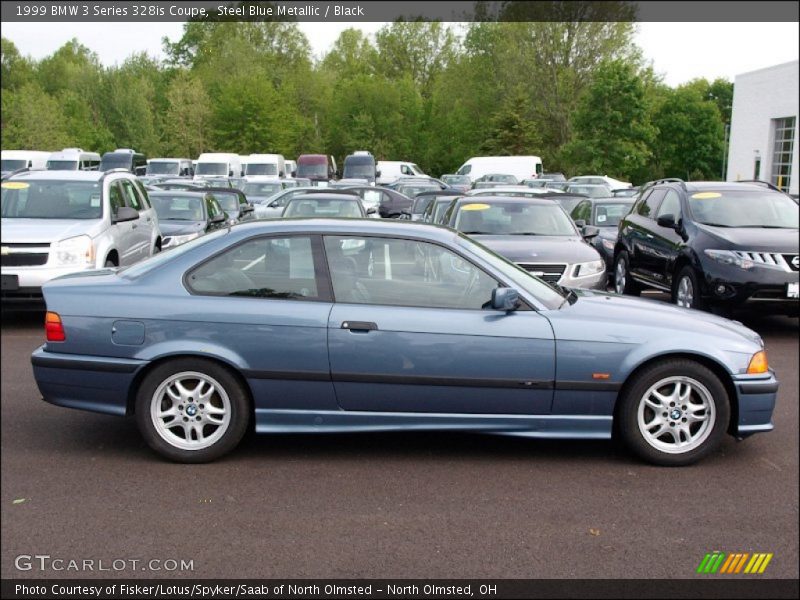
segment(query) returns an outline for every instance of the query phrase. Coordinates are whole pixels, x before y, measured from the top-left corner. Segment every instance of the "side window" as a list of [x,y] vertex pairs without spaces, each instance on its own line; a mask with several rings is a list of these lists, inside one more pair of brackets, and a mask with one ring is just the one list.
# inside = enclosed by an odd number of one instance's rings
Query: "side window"
[[112,215],[116,215],[119,208],[125,206],[125,200],[117,180],[109,185],[109,201]]
[[637,211],[639,215],[653,219],[657,209],[661,201],[665,194],[665,189],[654,189],[646,196],[641,200]]
[[143,206],[145,210],[152,207],[147,191],[145,188],[143,183],[137,179],[134,183],[139,191]]
[[206,202],[208,214],[209,218],[212,218],[223,212],[217,201],[214,197],[209,195],[210,196],[206,196]]
[[142,204],[133,184],[130,180],[124,179],[119,182],[121,185],[125,195],[127,204],[132,208],[138,211],[143,210]]
[[448,250],[434,244],[409,240],[385,238],[325,236],[325,247],[336,301],[344,303],[458,309],[482,309],[490,303],[492,290],[498,287],[499,283],[476,266]]
[[656,217],[657,218],[663,215],[672,214],[676,223],[681,219],[681,208],[680,199],[677,193],[673,190],[668,190],[658,210]]
[[581,201],[573,210],[570,216],[571,216],[573,220],[584,220],[587,224],[590,222],[591,208],[591,203],[588,201]]
[[189,290],[196,294],[219,296],[231,296],[291,300],[322,300],[325,293],[318,284],[311,238],[307,236],[294,236],[285,238],[263,237],[250,240],[227,250],[189,272],[186,279]]

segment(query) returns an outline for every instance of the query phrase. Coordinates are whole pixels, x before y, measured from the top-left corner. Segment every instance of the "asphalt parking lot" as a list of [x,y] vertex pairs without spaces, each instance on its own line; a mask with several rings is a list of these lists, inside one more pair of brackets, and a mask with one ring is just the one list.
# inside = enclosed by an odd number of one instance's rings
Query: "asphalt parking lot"
[[[447,433],[308,436],[250,436],[240,448],[220,461],[205,465],[176,465],[161,460],[142,442],[134,421],[55,407],[40,401],[28,356],[43,340],[42,313],[3,313],[2,324],[2,577],[240,577],[372,578],[691,578],[706,552],[767,552],[775,554],[763,577],[798,578],[798,320],[780,317],[749,318],[744,321],[764,337],[771,364],[781,381],[774,431],[739,443],[729,437],[718,454],[691,468],[670,469],[647,466],[610,442],[544,441]],[[14,559],[20,555],[46,555],[67,560],[192,560],[193,571],[143,571],[141,565],[118,573],[17,570]]]

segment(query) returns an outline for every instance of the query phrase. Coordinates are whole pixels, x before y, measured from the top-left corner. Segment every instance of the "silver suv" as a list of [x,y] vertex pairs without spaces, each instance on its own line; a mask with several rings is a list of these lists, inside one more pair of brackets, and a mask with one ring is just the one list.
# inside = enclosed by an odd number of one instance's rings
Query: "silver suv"
[[114,170],[103,173],[96,171],[33,171],[17,174],[2,181],[2,207],[0,265],[3,304],[35,304],[42,299],[41,285],[54,278],[69,273],[106,267],[127,266],[149,257],[161,249],[161,237],[156,212],[152,207],[143,185],[129,171]]

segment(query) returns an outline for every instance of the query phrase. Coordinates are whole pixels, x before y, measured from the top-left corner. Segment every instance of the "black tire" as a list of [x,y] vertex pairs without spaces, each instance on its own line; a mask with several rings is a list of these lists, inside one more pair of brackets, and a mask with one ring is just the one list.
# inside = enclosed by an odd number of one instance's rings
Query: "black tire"
[[678,303],[684,279],[688,287],[683,289],[690,291],[691,299],[684,307],[699,310],[706,310],[707,306],[701,295],[700,281],[693,267],[688,265],[683,267],[673,281],[672,290],[672,302],[677,305],[682,305]]
[[118,266],[112,259],[106,259],[104,266],[106,268],[114,268]]
[[[715,451],[719,446],[727,430],[730,418],[730,401],[725,386],[713,372],[699,363],[685,359],[668,359],[647,367],[634,375],[626,385],[616,414],[619,433],[629,449],[646,461],[660,466],[684,466],[698,461]],[[714,418],[713,427],[701,423],[683,425],[688,428],[695,427],[696,442],[684,451],[675,450],[672,454],[653,445],[675,443],[674,432],[681,428],[682,417],[674,418],[670,412],[661,413],[664,431],[659,439],[651,435],[646,438],[639,425],[639,410],[652,386],[676,377],[685,378],[702,386],[708,394],[709,408],[706,412],[706,420]],[[643,419],[646,425],[660,417],[646,403],[643,408]],[[665,407],[666,411],[685,411],[680,400],[673,409],[670,402]],[[672,383],[668,383],[658,389],[663,393]],[[696,388],[691,397],[696,400],[700,397]],[[688,411],[680,414],[688,416]]]
[[[137,424],[143,437],[150,447],[163,456],[173,461],[185,463],[200,463],[212,461],[231,451],[238,445],[248,428],[251,412],[248,392],[242,384],[228,369],[213,361],[201,358],[192,358],[188,357],[170,360],[156,367],[144,377],[137,391],[135,409]],[[152,403],[157,401],[162,402],[154,397],[161,386],[174,376],[190,372],[197,373],[217,383],[228,400],[230,415],[228,423],[216,440],[206,447],[191,449],[182,448],[167,440],[158,430],[151,414]],[[195,397],[184,405],[195,403],[195,412],[190,413],[181,407],[181,420],[190,422],[192,417],[186,416],[199,414],[199,408],[203,408],[202,400]],[[217,391],[213,397],[207,400],[210,406],[213,401],[223,408],[222,393]],[[208,424],[208,430],[204,424],[199,426],[205,431],[217,432],[217,426]],[[184,431],[182,435],[196,435]],[[177,430],[179,424],[176,416],[175,421]],[[190,439],[188,443],[193,443],[198,440]],[[181,441],[170,435],[173,440]],[[202,419],[199,415],[194,418]],[[213,437],[213,433],[207,437]]]
[[[632,279],[629,268],[630,264],[630,260],[627,251],[621,250],[617,256],[614,265],[615,265],[613,277],[614,283],[614,289],[616,293],[621,294],[636,296],[640,295],[641,291],[640,285]],[[618,275],[620,272],[624,273],[624,277],[620,279]]]

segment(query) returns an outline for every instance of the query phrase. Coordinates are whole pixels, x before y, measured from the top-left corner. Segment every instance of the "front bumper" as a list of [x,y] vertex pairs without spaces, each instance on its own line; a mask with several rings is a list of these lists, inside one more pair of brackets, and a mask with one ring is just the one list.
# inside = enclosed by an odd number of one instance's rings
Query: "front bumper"
[[703,297],[710,304],[725,305],[735,308],[757,309],[767,312],[775,312],[794,315],[800,314],[800,299],[788,297],[788,288],[790,283],[797,283],[800,279],[800,274],[796,271],[786,271],[775,268],[755,267],[751,269],[742,269],[735,266],[722,264],[710,259],[703,260]]
[[738,402],[738,417],[733,434],[740,438],[744,438],[755,433],[771,431],[774,427],[772,420],[772,416],[776,401],[779,387],[779,383],[771,371],[767,376],[761,375],[754,376],[744,375],[733,378]]
[[[50,267],[45,265],[40,267],[3,267],[0,271],[3,277],[3,288],[0,294],[0,298],[3,304],[25,304],[32,303],[39,304],[43,301],[42,286],[49,281],[60,276],[92,269],[94,266],[82,269],[77,269],[73,267]],[[14,284],[9,284],[13,280]]]
[[124,415],[128,413],[128,398],[135,375],[148,361],[68,354],[46,351],[43,346],[33,352],[31,360],[35,380],[44,400],[55,405],[115,415]]

